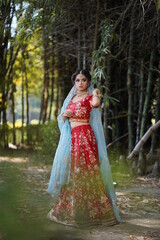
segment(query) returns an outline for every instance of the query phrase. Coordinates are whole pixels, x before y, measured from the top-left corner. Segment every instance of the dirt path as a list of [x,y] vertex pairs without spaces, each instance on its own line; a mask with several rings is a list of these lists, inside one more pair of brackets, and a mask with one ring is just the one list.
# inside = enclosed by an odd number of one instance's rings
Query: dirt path
[[[112,240],[127,240],[131,239],[144,240],[156,240],[160,239],[160,190],[159,186],[160,182],[158,179],[137,178],[134,182],[130,188],[123,186],[120,188],[116,189],[118,200],[118,204],[123,223],[119,225],[111,226],[113,227],[98,226],[89,230],[81,230],[81,232],[77,231],[77,236],[72,239],[101,240],[105,239]],[[67,226],[66,231],[70,240],[71,234],[71,230]],[[52,223],[48,225],[48,228],[53,230],[53,225]],[[64,229],[60,226],[61,231]]]
[[[30,239],[59,240],[63,239],[100,240],[122,240],[134,239],[141,240],[156,240],[160,239],[160,179],[153,179],[143,178],[131,179],[129,183],[125,181],[119,182],[116,191],[120,213],[123,223],[112,227],[98,226],[87,229],[77,229],[50,222],[45,218],[52,205],[52,197],[46,192],[51,169],[51,166],[33,166],[30,160],[21,158],[13,158],[13,159],[5,157],[0,157],[0,190],[5,192],[5,189],[11,185],[11,189],[7,198],[7,200],[13,197],[12,202],[14,203],[12,208],[10,210],[10,214],[13,214],[17,223],[19,228],[21,228],[23,239]],[[6,239],[7,234],[4,229],[4,224],[0,224],[2,227],[0,239]],[[0,204],[6,203],[6,199],[0,199]],[[27,235],[29,231],[30,228],[31,235]],[[24,236],[25,230],[27,233],[25,238]],[[14,238],[17,240],[21,238]]]

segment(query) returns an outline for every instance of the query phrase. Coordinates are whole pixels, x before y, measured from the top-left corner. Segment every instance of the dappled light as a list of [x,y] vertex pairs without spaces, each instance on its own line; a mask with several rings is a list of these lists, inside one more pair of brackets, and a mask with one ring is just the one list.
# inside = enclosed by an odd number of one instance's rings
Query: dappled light
[[0,157],[0,162],[5,162],[18,163],[27,163],[25,162],[28,161],[23,158],[9,157]]
[[146,227],[151,229],[151,228],[155,229],[159,229],[160,227],[160,219],[150,219],[152,218],[147,219],[143,218],[145,219],[133,219],[126,221],[129,223],[135,225]]

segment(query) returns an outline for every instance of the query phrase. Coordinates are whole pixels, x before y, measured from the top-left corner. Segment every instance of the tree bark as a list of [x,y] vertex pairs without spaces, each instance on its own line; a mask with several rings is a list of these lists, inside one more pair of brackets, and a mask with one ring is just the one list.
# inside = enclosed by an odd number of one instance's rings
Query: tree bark
[[25,54],[26,46],[23,46],[22,52],[23,66],[24,81],[24,85],[26,92],[26,123],[27,139],[27,144],[29,144],[29,131],[28,133],[29,129],[28,131],[29,121],[29,94],[28,83],[27,72],[25,58]]
[[138,143],[140,136],[140,126],[142,115],[143,106],[144,92],[144,69],[143,64],[144,66],[144,61],[145,60],[141,59],[140,75],[140,92],[139,103],[138,116],[137,120],[136,135],[136,144]]
[[155,130],[157,130],[160,126],[160,119],[156,124],[150,127],[146,133],[142,137],[133,150],[128,157],[128,159],[131,159],[137,154],[144,144]]
[[[51,73],[51,89],[50,104],[49,113],[48,117],[48,121],[52,120],[51,119],[51,116],[53,104],[54,98],[54,59],[55,55],[53,51],[52,58]],[[52,50],[54,48],[52,45]]]
[[[141,122],[140,137],[141,139],[144,134],[146,127],[146,123],[148,110],[149,108],[149,104],[151,93],[153,81],[153,72],[150,70],[153,69],[154,61],[154,50],[153,50],[150,55],[149,72],[148,74],[147,87],[145,95],[145,100],[143,108],[142,120]],[[145,159],[143,155],[143,147],[139,155],[138,160],[138,174],[141,175],[145,173],[146,164]]]
[[2,100],[3,106],[2,104],[3,119],[3,144],[4,148],[8,148],[8,132],[7,117],[6,111],[7,107],[7,100],[5,91],[3,88],[2,96]]
[[[2,122],[3,126],[2,127],[3,141],[3,145],[6,149],[8,146],[8,133],[7,116],[6,112],[7,108],[7,96],[8,98],[7,86],[6,81],[8,69],[9,66],[7,61],[9,58],[9,64],[10,64],[12,58],[12,54],[9,54],[9,49],[8,45],[11,37],[11,28],[12,20],[14,15],[15,7],[14,2],[10,1],[4,3],[1,3],[0,7],[1,17],[1,22],[0,41],[0,88],[0,92],[2,97],[1,112],[3,116],[2,117],[3,121]],[[11,53],[13,52],[12,50]]]
[[[97,43],[98,33],[99,17],[99,15],[100,1],[98,0],[97,1],[96,16],[95,27],[95,31],[93,45],[93,51],[95,51],[97,47]],[[91,74],[93,74],[94,64],[94,60],[93,55],[92,53],[91,66]]]
[[80,52],[81,44],[81,31],[80,22],[79,20],[78,27],[78,47],[77,60],[77,64],[79,70],[81,67],[81,50]]
[[43,123],[45,123],[47,116],[47,111],[49,95],[49,66],[50,68],[49,59],[49,39],[47,35],[46,31],[44,31],[43,39],[44,51],[44,80],[43,80],[44,82],[43,97],[42,118]]
[[12,133],[13,137],[13,144],[16,145],[16,138],[15,123],[15,102],[14,95],[15,87],[16,87],[14,83],[13,82],[12,80],[12,117],[13,121],[12,119],[13,129]]
[[85,33],[86,35],[85,30],[85,24],[83,24],[83,69],[87,68],[86,67],[86,38]]
[[132,61],[133,55],[132,57],[133,51],[133,38],[134,24],[134,20],[135,16],[134,15],[135,11],[135,7],[133,6],[131,18],[130,36],[129,41],[128,59],[128,63],[127,78],[128,97],[128,149],[130,153],[133,148],[134,144],[133,123],[132,119],[133,111],[133,104],[132,106],[133,95],[132,84],[133,86],[132,79]]
[[[104,131],[106,142],[108,145],[110,141],[111,140],[109,136],[110,136],[109,131],[112,131],[110,130],[109,130],[108,126],[109,124],[108,117],[109,111],[106,105],[106,102],[104,102],[104,110],[103,119],[104,119],[103,121]],[[108,57],[107,62],[107,76],[108,76],[106,80],[105,78],[105,82],[104,85],[106,86],[104,95],[106,96],[108,95],[108,91],[110,83],[111,66],[111,61]]]
[[23,145],[24,141],[24,84],[25,82],[24,77],[25,73],[24,66],[24,60],[23,56],[24,58],[23,50],[24,52],[23,48],[21,51],[22,59],[22,77],[21,92],[21,96],[22,110],[21,108],[22,121],[21,136],[21,142]]
[[[157,87],[157,101],[156,106],[155,119],[156,124],[160,119],[160,77],[158,78]],[[151,146],[150,153],[153,154],[156,148],[157,146],[158,148],[158,144],[159,144],[156,132],[154,132],[152,136]]]

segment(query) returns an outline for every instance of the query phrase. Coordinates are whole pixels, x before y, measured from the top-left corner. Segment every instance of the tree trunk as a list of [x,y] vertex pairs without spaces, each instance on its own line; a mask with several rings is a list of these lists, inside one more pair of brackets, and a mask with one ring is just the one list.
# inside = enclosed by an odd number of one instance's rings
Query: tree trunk
[[[98,33],[99,17],[99,15],[100,1],[98,0],[97,1],[96,15],[95,28],[94,40],[93,45],[93,51],[95,51],[97,47],[97,43]],[[93,74],[94,66],[94,57],[92,53],[91,66],[91,74]]]
[[87,68],[86,67],[86,42],[85,31],[83,28],[83,69]]
[[157,130],[160,126],[160,119],[159,121],[148,129],[147,131],[142,137],[133,150],[128,157],[128,159],[132,159],[140,150],[143,146],[145,142],[146,142],[153,132]]
[[59,106],[62,106],[63,104],[64,99],[65,87],[66,73],[65,66],[66,68],[65,63],[65,57],[59,57],[58,60],[59,60],[59,64],[58,64],[60,68],[59,70],[60,72],[58,80],[59,82],[59,92],[60,90],[59,95],[60,93],[59,98]]
[[146,122],[147,114],[149,106],[149,102],[151,93],[151,90],[153,82],[153,77],[152,79],[153,75],[151,69],[153,69],[154,57],[154,51],[152,51],[150,56],[150,60],[149,71],[147,83],[147,87],[145,95],[145,100],[143,109],[142,120],[140,132],[140,138],[142,137],[145,131],[146,126]]
[[5,90],[3,90],[2,95],[2,100],[3,106],[2,104],[3,118],[3,144],[4,148],[8,148],[8,131],[7,118],[6,114],[7,104],[7,100]]
[[29,115],[29,96],[28,81],[26,68],[26,64],[25,66],[25,81],[26,95],[26,121],[27,127],[29,124],[29,120],[30,122]]
[[28,81],[26,67],[25,65],[25,81],[26,95],[26,124],[27,138],[27,144],[29,144],[29,120],[30,122],[29,115],[29,92],[28,85]]
[[42,119],[43,106],[44,92],[44,80],[43,82],[43,88],[41,96],[41,101],[40,108],[39,121],[39,125],[41,123]]
[[81,31],[80,22],[79,20],[78,27],[78,47],[77,60],[77,64],[79,70],[81,67],[81,50],[80,52],[81,44]]
[[24,46],[22,51],[23,63],[23,67],[25,82],[24,86],[25,84],[26,96],[26,123],[27,139],[27,144],[29,144],[29,131],[28,133],[29,129],[28,131],[29,121],[29,94],[28,83],[27,72],[25,60],[25,52],[26,46]]
[[[55,47],[57,47],[56,50],[56,59],[55,57],[56,61],[57,76],[56,81],[56,91],[57,89],[56,94],[56,108],[54,113],[55,117],[56,118],[57,118],[59,109],[61,107],[60,102],[61,98],[60,93],[60,84],[61,86],[60,81],[60,56],[58,48],[58,46]],[[58,44],[58,39],[56,35],[56,41]]]
[[[23,145],[24,141],[24,63],[23,54],[22,55],[22,79],[21,92],[21,96],[22,108],[21,112],[22,110],[21,115],[22,113],[22,122],[21,137],[21,142]],[[23,50],[21,51],[23,52]]]
[[11,110],[12,112],[12,120],[13,128],[12,132],[13,138],[13,144],[16,145],[16,138],[15,123],[15,104],[14,93],[16,89],[16,86],[13,82],[13,68],[12,71],[12,76],[11,74],[12,80],[11,78],[12,84],[12,90],[11,94],[12,106]]
[[[119,119],[116,117],[115,118],[115,122],[114,120],[115,125],[114,134],[114,140],[119,138],[120,136],[120,132]],[[118,104],[115,104],[114,108],[115,116],[119,116],[118,115]],[[119,88],[118,79],[117,80],[115,83],[115,91],[117,92]],[[117,98],[119,97],[114,96]],[[118,143],[117,141],[116,144]]]
[[54,58],[55,56],[53,52],[52,58],[51,71],[51,90],[50,103],[50,107],[49,111],[48,120],[49,122],[51,120],[51,116],[53,104],[54,98]]
[[[156,106],[155,119],[156,124],[160,119],[160,77],[158,78],[157,87],[157,101]],[[158,141],[157,134],[155,131],[152,136],[151,146],[150,153],[153,154],[156,148],[156,146],[157,148],[159,143]]]
[[[140,135],[140,137],[141,139],[144,134],[146,129],[146,123],[147,117],[149,106],[149,104],[151,93],[153,81],[153,73],[151,69],[153,69],[154,61],[154,50],[153,50],[150,55],[149,71],[148,75],[147,86],[145,96],[145,102],[144,102],[142,118],[141,124]],[[145,159],[143,155],[143,147],[139,155],[138,162],[138,173],[139,175],[143,175],[145,172],[146,164]]]
[[14,16],[15,6],[14,2],[8,1],[4,1],[6,2],[1,3],[0,8],[1,17],[0,23],[1,21],[0,40],[0,87],[0,91],[2,98],[1,111],[3,115],[3,120],[2,125],[3,123],[2,129],[3,133],[3,145],[6,149],[8,146],[8,132],[7,117],[6,113],[7,107],[7,96],[8,98],[7,86],[6,82],[8,67],[8,62],[11,63],[12,55],[9,51],[9,43],[11,36],[11,27],[13,16]]
[[142,58],[141,62],[140,73],[140,92],[139,103],[138,116],[137,120],[136,135],[136,144],[138,143],[140,136],[140,126],[142,114],[143,107],[144,91],[144,69],[143,64],[144,66],[144,61]]
[[133,55],[132,57],[133,51],[133,39],[134,21],[134,11],[135,13],[134,6],[132,10],[131,20],[130,35],[129,42],[128,59],[128,63],[127,80],[128,98],[128,149],[130,153],[133,148],[134,144],[133,138],[134,140],[133,127],[133,121],[132,117],[133,113],[133,107],[132,103],[133,99],[133,95],[132,84],[133,86],[132,79],[132,61]]
[[84,17],[83,20],[83,69],[87,68],[86,67],[86,39],[85,26]]
[[56,103],[56,108],[54,116],[55,114],[55,118],[59,117],[58,116],[58,111],[60,106],[59,105],[59,101],[60,89],[59,82],[58,80],[56,85],[58,86],[56,86],[57,88]]
[[50,56],[49,51],[49,39],[45,30],[44,29],[43,37],[44,53],[44,81],[43,98],[43,107],[42,111],[43,109],[42,119],[43,123],[45,123],[47,116],[47,111],[49,95],[49,66],[50,68],[49,59]]
[[[104,103],[104,112],[103,117],[104,121],[103,119],[104,132],[107,146],[109,144],[110,140],[109,133],[110,129],[108,127],[109,123],[108,118],[109,111],[107,106],[106,105],[106,100]],[[105,82],[104,85],[106,86],[104,95],[106,96],[108,95],[108,91],[110,83],[111,66],[111,61],[108,57],[107,62],[107,76],[108,76],[106,80],[105,78]]]

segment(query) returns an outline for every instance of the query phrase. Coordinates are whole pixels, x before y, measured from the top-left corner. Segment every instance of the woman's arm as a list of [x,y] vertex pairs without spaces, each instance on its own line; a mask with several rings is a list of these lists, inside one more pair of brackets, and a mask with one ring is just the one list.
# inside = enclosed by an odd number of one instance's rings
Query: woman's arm
[[63,113],[62,112],[61,116],[64,121],[65,121],[67,117],[63,115],[65,114]]
[[73,113],[71,110],[67,110],[61,114],[61,116],[65,122],[66,118],[68,118],[72,117]]
[[94,88],[92,95],[93,95],[92,102],[92,106],[95,107],[99,107],[101,102],[100,99],[99,94],[100,96],[100,91],[96,88],[95,90]]

